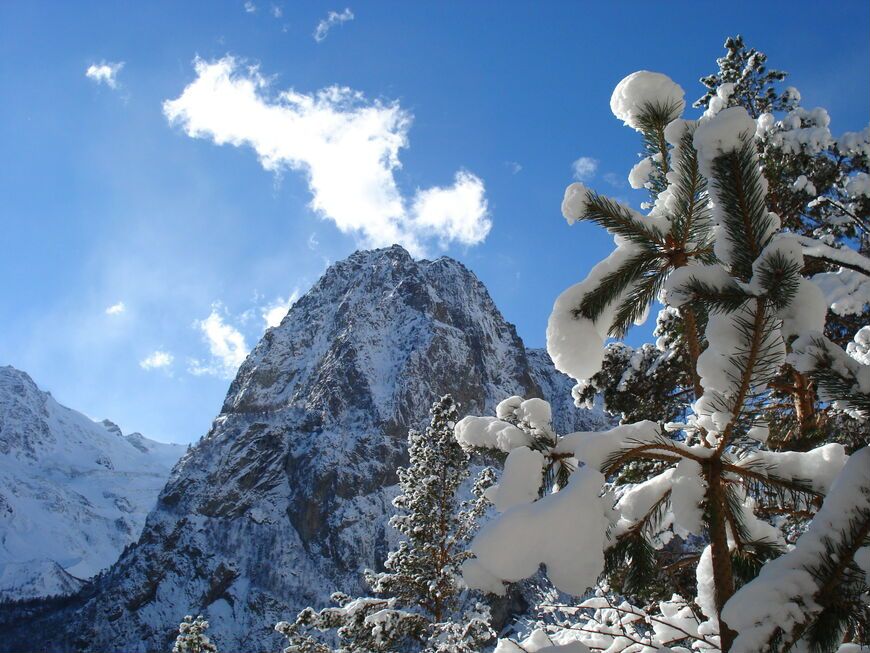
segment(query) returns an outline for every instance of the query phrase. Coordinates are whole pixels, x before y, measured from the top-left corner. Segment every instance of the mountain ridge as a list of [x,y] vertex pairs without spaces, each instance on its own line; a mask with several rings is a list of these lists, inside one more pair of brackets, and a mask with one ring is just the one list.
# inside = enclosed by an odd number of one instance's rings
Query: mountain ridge
[[[54,650],[147,651],[167,648],[183,614],[203,613],[212,621],[211,635],[221,648],[233,650],[273,650],[279,643],[271,625],[308,605],[323,605],[332,591],[363,592],[360,571],[379,564],[396,535],[385,526],[395,491],[395,468],[406,461],[406,430],[424,425],[433,399],[450,392],[466,414],[487,414],[508,395],[540,396],[544,384],[548,392],[569,397],[573,382],[556,371],[542,351],[529,356],[514,327],[503,318],[482,283],[463,265],[450,258],[416,261],[400,247],[358,252],[330,267],[316,284],[292,306],[278,327],[270,328],[240,367],[218,416],[203,439],[178,461],[139,539],[91,589],[62,608],[38,618],[41,645]],[[600,413],[581,410],[556,401],[553,426],[562,431],[596,430],[609,420]],[[0,626],[13,646],[18,634],[14,626]]]
[[101,424],[57,402],[50,393],[41,390],[28,374],[9,365],[0,367],[0,600],[31,598],[74,591],[86,580],[115,562],[124,547],[137,539],[175,461],[185,447],[152,441],[138,433],[124,435],[116,424],[104,420]]

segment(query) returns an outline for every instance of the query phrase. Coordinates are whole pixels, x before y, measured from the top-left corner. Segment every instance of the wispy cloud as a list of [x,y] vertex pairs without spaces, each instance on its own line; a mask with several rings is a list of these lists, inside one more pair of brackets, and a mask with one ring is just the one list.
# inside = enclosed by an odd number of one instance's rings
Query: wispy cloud
[[174,362],[174,356],[168,352],[160,350],[156,350],[145,358],[140,361],[139,364],[141,368],[147,371],[155,369],[168,368]]
[[164,112],[171,124],[179,124],[189,137],[210,139],[216,143],[252,147],[266,170],[278,172],[287,169],[305,172],[312,197],[311,208],[344,232],[360,235],[363,246],[382,246],[400,243],[418,257],[426,253],[425,242],[434,239],[443,246],[452,241],[471,246],[484,240],[491,227],[483,180],[468,171],[456,172],[452,185],[417,190],[411,199],[403,196],[396,183],[395,172],[400,167],[399,150],[407,146],[411,117],[398,104],[367,100],[362,94],[345,87],[329,87],[313,94],[302,94],[291,89],[270,97],[268,80],[254,67],[246,66],[229,56],[214,62],[195,60],[196,79],[176,99],[164,101]]
[[217,303],[212,306],[210,315],[203,320],[194,322],[194,327],[200,330],[203,338],[209,349],[210,359],[204,362],[198,359],[190,359],[188,369],[194,375],[206,374],[225,378],[232,378],[241,364],[245,359],[249,350],[242,332],[224,321],[226,312],[222,304]]
[[313,38],[319,43],[325,40],[333,26],[352,20],[356,18],[350,8],[345,8],[343,12],[330,11],[325,19],[321,20],[318,24],[313,34]]
[[272,4],[270,8],[270,12],[275,19],[280,19],[283,15],[283,10],[281,6],[274,4]]
[[256,5],[250,0],[246,0],[246,1],[243,6],[244,6],[244,10],[248,13],[254,13],[258,10],[257,9]]
[[572,163],[572,170],[574,178],[580,181],[586,181],[592,178],[595,174],[598,168],[598,161],[592,157],[581,156]]
[[98,64],[92,64],[86,69],[85,76],[98,84],[104,84],[113,89],[118,88],[118,76],[125,63],[123,62],[102,62]]
[[515,175],[522,171],[523,167],[521,164],[515,161],[506,161],[505,164],[511,173]]
[[116,302],[117,303],[107,307],[105,310],[105,314],[110,315],[118,315],[124,313],[126,309],[126,307],[123,301]]
[[623,188],[627,185],[623,177],[617,174],[612,172],[608,172],[603,175],[604,181],[610,185],[615,188]]
[[261,315],[264,321],[266,328],[277,327],[286,315],[290,308],[298,299],[300,294],[298,289],[294,289],[290,295],[285,299],[279,297],[261,309]]

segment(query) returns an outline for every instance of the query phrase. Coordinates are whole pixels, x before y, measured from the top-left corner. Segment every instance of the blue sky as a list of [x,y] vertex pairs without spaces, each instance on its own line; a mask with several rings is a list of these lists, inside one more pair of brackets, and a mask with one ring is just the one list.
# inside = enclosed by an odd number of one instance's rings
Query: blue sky
[[[699,3],[461,2],[295,3],[254,0],[237,2],[0,3],[0,141],[4,146],[0,166],[0,363],[22,368],[66,405],[158,439],[185,442],[199,438],[219,411],[234,364],[263,335],[265,313],[309,288],[329,263],[386,238],[390,229],[422,254],[455,256],[477,273],[529,346],[541,346],[552,300],[611,250],[608,235],[584,224],[569,228],[558,213],[563,189],[572,179],[572,162],[586,156],[597,163],[585,183],[636,204],[645,198],[624,181],[639,152],[637,136],[612,117],[607,103],[620,78],[639,68],[666,72],[684,87],[691,102],[700,94],[699,76],[713,71],[725,37],[740,32],[789,75],[807,106],[827,106],[835,134],[867,125],[870,6],[866,3],[716,3],[715,12]],[[293,90],[293,112],[276,107],[278,93]],[[382,138],[382,150],[367,152],[356,136]],[[210,86],[203,79],[220,64],[228,76]],[[379,226],[375,214],[385,205],[395,213],[393,221]],[[254,98],[250,111],[224,110],[229,103]],[[366,184],[342,192],[349,173]],[[630,336],[635,343],[647,337],[648,327]],[[333,86],[351,90],[316,95]]]

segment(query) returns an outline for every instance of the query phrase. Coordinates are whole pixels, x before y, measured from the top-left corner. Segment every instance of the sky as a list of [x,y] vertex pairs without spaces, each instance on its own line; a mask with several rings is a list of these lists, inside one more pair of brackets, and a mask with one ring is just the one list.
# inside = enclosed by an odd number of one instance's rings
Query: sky
[[[0,3],[0,361],[24,370],[65,405],[162,441],[192,442],[204,434],[219,410],[234,372],[269,324],[275,324],[330,264],[361,248],[401,243],[417,257],[453,256],[475,271],[528,346],[544,346],[546,323],[554,298],[612,250],[611,237],[592,225],[567,226],[559,210],[564,187],[574,179],[637,206],[646,197],[625,182],[641,148],[636,134],[612,116],[609,95],[622,77],[640,68],[666,73],[685,89],[689,103],[702,94],[698,77],[715,71],[725,37],[739,33],[768,55],[771,66],[787,70],[806,107],[827,107],[835,134],[865,127],[870,115],[870,5],[864,1],[763,3],[629,2],[288,2],[5,2]],[[633,344],[649,339],[649,323],[628,335]]]

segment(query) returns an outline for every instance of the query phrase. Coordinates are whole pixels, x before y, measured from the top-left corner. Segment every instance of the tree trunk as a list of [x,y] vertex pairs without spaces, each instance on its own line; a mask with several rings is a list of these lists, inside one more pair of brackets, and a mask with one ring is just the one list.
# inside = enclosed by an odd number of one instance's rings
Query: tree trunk
[[719,628],[722,653],[728,653],[737,634],[721,620],[721,612],[729,598],[735,593],[731,560],[727,535],[727,523],[725,511],[725,494],[723,482],[721,460],[715,456],[705,464],[708,485],[707,498],[710,520],[710,534],[714,589],[714,596],[719,623]]

